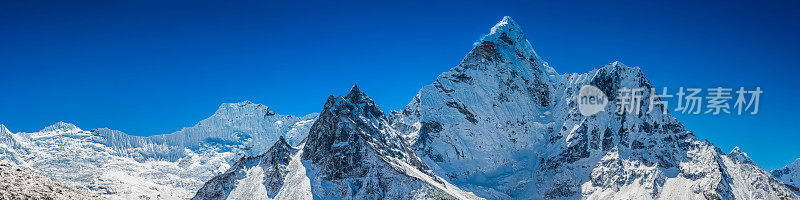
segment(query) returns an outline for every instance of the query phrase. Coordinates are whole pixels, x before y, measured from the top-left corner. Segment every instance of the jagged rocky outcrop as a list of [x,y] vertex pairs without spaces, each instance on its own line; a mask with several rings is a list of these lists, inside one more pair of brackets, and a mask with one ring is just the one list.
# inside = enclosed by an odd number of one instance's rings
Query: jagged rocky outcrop
[[459,180],[477,172],[492,171],[514,161],[530,156],[529,152],[546,139],[541,133],[551,131],[547,125],[552,117],[546,109],[552,106],[555,102],[552,91],[555,73],[534,51],[514,21],[507,17],[495,26],[462,61],[459,65],[437,77],[433,84],[424,86],[403,111],[392,113],[393,125],[414,143],[412,147],[441,175],[453,180]]
[[287,143],[296,145],[305,137],[316,114],[299,117],[277,114],[266,106],[245,101],[240,103],[222,104],[215,114],[193,126],[171,134],[146,137],[128,135],[122,132],[104,128],[85,131],[72,124],[60,122],[33,133],[11,133],[4,126],[0,127],[0,161],[10,162],[33,170],[47,177],[81,188],[110,199],[182,199],[191,198],[200,187],[214,176],[224,172],[241,157],[259,155],[267,151],[272,143],[284,136]]
[[782,168],[771,171],[772,174],[790,188],[800,195],[800,159],[796,159],[795,161]]
[[2,163],[0,166],[0,190],[0,199],[67,199],[71,200],[86,199],[99,199],[97,195],[92,195],[87,192],[53,180],[49,178],[39,175],[21,167],[17,167],[7,163]]
[[[216,177],[199,191],[195,199],[216,199],[221,196],[230,199],[480,199],[470,193],[466,193],[433,174],[390,125],[386,116],[369,97],[354,86],[347,96],[330,96],[318,118],[311,127],[307,139],[287,162],[285,154],[280,154],[279,163],[269,165],[288,170],[271,174],[250,160],[276,159],[273,154],[264,155],[254,158],[244,159],[236,163],[232,169],[224,174]],[[279,142],[276,146],[282,146]]]
[[[534,52],[518,25],[508,17],[504,17],[457,66],[439,76],[433,84],[423,87],[405,109],[391,114],[393,126],[410,142],[412,148],[434,171],[465,190],[490,199],[734,199],[794,199],[799,198],[768,173],[754,164],[738,149],[727,155],[707,141],[700,141],[673,117],[661,112],[661,105],[653,105],[656,111],[648,113],[651,84],[639,68],[632,68],[615,62],[583,74],[558,74]],[[585,85],[592,85],[604,92],[610,99],[604,111],[592,116],[582,116],[578,110],[578,90]],[[619,99],[614,98],[622,87],[643,89],[639,113],[615,114]]]

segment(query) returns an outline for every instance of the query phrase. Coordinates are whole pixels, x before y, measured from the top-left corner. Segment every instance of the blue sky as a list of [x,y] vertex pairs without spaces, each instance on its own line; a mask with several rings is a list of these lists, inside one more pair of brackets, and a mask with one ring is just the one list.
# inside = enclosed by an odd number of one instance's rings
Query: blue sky
[[738,145],[765,169],[776,169],[800,156],[800,129],[796,126],[800,109],[794,102],[799,96],[794,82],[800,69],[800,22],[800,1],[732,1],[706,2],[682,1],[667,3],[632,1],[558,3],[551,1],[469,1],[456,3],[439,1],[371,2],[312,1],[303,3],[252,1],[168,1],[85,1],[81,3],[18,1],[0,2],[0,122],[14,131],[35,131],[58,121],[72,122],[85,129],[108,127],[136,135],[164,134],[179,130],[211,115],[221,103],[247,100],[267,105],[282,114],[300,115],[320,111],[328,94],[343,95],[355,82],[385,110],[402,109],[421,87],[431,83],[437,75],[456,65],[480,36],[505,15],[512,16],[525,31],[535,50],[560,73],[583,73],[616,60],[641,68],[654,85],[671,87],[761,87],[764,92],[761,99],[761,112],[754,116],[677,115],[686,127],[726,151]]

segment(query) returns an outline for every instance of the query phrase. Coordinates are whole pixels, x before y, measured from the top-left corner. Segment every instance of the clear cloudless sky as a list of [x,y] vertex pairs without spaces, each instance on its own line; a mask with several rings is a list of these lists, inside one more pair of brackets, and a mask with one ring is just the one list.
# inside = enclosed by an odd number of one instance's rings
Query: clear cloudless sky
[[505,15],[511,16],[523,28],[536,51],[560,73],[582,73],[617,60],[629,66],[640,67],[655,86],[680,87],[762,87],[760,114],[753,116],[676,115],[699,138],[709,140],[726,152],[738,145],[766,170],[776,169],[800,157],[800,128],[797,81],[800,70],[800,1],[682,1],[655,3],[648,1],[571,2],[549,1],[404,1],[400,2],[290,1],[157,1],[153,0],[45,1],[0,1],[0,122],[14,132],[32,132],[59,121],[74,123],[84,129],[107,127],[136,135],[148,135],[169,133],[194,124],[212,114],[221,103],[249,100],[269,106],[278,113],[300,115],[320,111],[328,94],[344,95],[355,82],[386,111],[402,109],[422,86],[432,83],[436,76],[456,65],[471,48],[474,42]]

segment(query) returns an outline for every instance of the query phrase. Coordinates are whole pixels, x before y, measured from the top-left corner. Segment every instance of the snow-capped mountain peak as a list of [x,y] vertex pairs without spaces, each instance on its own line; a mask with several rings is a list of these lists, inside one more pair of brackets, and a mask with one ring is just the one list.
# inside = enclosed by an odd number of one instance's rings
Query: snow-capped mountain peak
[[490,29],[489,33],[482,37],[482,41],[488,41],[504,43],[510,45],[520,44],[522,45],[529,44],[526,35],[523,31],[522,27],[515,22],[511,17],[505,16],[501,21],[497,23]]
[[[487,35],[492,35],[505,33],[513,36],[524,36],[524,34],[520,26],[514,22],[514,20],[509,16],[504,16],[503,19],[490,29],[490,33]],[[523,37],[522,38],[518,37],[514,37],[515,42],[523,42],[525,38]]]
[[[699,140],[675,118],[661,112],[643,113],[648,110],[649,102],[644,101],[637,110],[643,111],[635,114],[615,114],[618,100],[614,98],[620,88],[641,88],[646,91],[653,87],[640,68],[626,66],[620,62],[614,62],[583,74],[558,74],[535,53],[520,27],[507,16],[490,31],[457,66],[439,76],[433,84],[423,87],[402,112],[392,112],[393,126],[409,139],[415,152],[422,157],[435,173],[446,177],[460,187],[490,199],[618,199],[687,199],[708,198],[712,199],[753,198],[796,198],[787,188],[783,187],[767,173],[753,164],[746,154],[736,148],[729,156],[722,153],[709,142]],[[610,98],[604,112],[591,116],[583,116],[577,111],[578,92],[585,84],[597,87]],[[644,93],[642,99],[647,99],[650,94]],[[772,188],[756,187],[763,184]]]
[[260,104],[253,103],[249,101],[244,101],[237,103],[223,103],[215,113],[214,115],[223,116],[227,116],[238,117],[250,115],[255,115],[259,114],[265,116],[269,116],[277,114],[267,106]]
[[[360,148],[371,148],[377,150],[379,154],[391,157],[405,161],[421,170],[427,170],[427,166],[415,156],[409,154],[410,150],[405,143],[388,124],[388,120],[384,114],[372,100],[369,96],[362,92],[354,85],[345,97],[329,97],[317,121],[311,128],[305,147],[303,158],[319,163],[329,164],[331,162],[340,162],[344,161],[325,156],[328,155],[351,155],[347,158],[360,159],[362,153]],[[355,165],[341,169],[335,169],[337,174],[330,175],[337,178],[339,172],[362,168],[363,167]],[[358,160],[336,164],[338,168],[340,164],[359,164]]]
[[791,163],[784,167],[787,168],[791,168],[800,169],[800,158],[797,159]]
[[288,173],[287,167],[291,159],[292,154],[296,152],[286,141],[283,137],[280,137],[266,153],[256,156],[246,156],[240,159],[229,169],[206,183],[198,191],[196,195],[193,199],[259,199],[274,198],[277,194],[284,183],[284,179]]
[[611,63],[607,64],[602,67],[603,70],[608,71],[613,71],[614,69],[627,68],[627,66],[623,63],[620,61],[614,61]]
[[37,135],[40,136],[50,135],[50,136],[58,134],[69,133],[75,133],[84,131],[79,128],[73,124],[60,121],[52,125],[46,127],[39,131]]
[[782,168],[771,171],[772,174],[777,178],[796,192],[800,197],[800,157],[798,159]]
[[[223,103],[212,116],[191,127],[187,127],[177,132],[164,135],[152,136],[157,140],[165,141],[168,145],[185,146],[195,150],[204,146],[225,146],[225,148],[234,147],[249,155],[258,155],[266,151],[270,146],[280,135],[284,135],[291,145],[297,145],[303,138],[308,127],[317,114],[311,114],[303,116],[280,115],[264,105],[246,101],[238,103]],[[269,143],[264,143],[260,141],[269,141]]]
[[[487,35],[482,38],[482,40],[486,41],[488,40],[504,42],[510,45],[522,42],[526,42],[525,35],[522,31],[522,27],[519,26],[511,17],[505,16],[501,21],[494,25]],[[499,39],[501,40],[494,40]]]
[[299,143],[306,135],[317,114],[312,114],[297,117],[277,114],[268,107],[260,104],[245,101],[237,103],[227,103],[220,105],[214,114],[193,126],[184,128],[174,133],[144,137],[131,135],[107,128],[101,128],[84,131],[72,124],[59,122],[38,132],[13,134],[0,127],[0,161],[26,166],[48,177],[74,185],[111,199],[171,199],[188,198],[207,181],[215,175],[225,171],[241,157],[263,154],[278,140],[282,140],[285,146]]
[[748,154],[744,152],[743,152],[738,146],[733,149],[732,150],[728,155],[737,160],[744,163],[753,163],[752,159],[748,156]]

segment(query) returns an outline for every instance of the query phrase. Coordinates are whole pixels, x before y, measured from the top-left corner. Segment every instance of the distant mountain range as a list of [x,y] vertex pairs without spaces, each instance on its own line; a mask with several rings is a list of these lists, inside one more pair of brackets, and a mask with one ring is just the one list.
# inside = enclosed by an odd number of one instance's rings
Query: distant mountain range
[[[641,70],[615,62],[582,74],[560,74],[536,54],[521,28],[510,17],[505,17],[486,34],[456,67],[438,76],[432,84],[423,87],[403,110],[384,113],[371,98],[354,85],[346,96],[330,96],[321,112],[300,117],[277,114],[264,105],[247,102],[222,105],[214,115],[196,125],[171,134],[139,137],[108,129],[83,130],[71,124],[61,122],[34,133],[13,133],[0,124],[0,159],[100,196],[113,199],[491,199],[800,199],[800,159],[784,168],[768,172],[760,168],[738,147],[727,154],[707,141],[700,140],[671,115],[659,112],[633,114],[606,112],[584,117],[578,110],[578,92],[582,86],[592,85],[610,97],[605,111],[617,110],[615,95],[620,88],[642,88],[646,91],[654,87]],[[650,106],[647,100],[638,105],[645,111]],[[644,92],[643,100],[651,96]]]
[[240,157],[248,155],[257,155],[266,151],[279,137],[284,136],[290,143],[295,145],[304,139],[317,114],[299,117],[277,114],[266,106],[245,101],[240,103],[222,104],[214,115],[192,127],[188,127],[171,134],[146,137],[133,136],[117,131],[105,128],[84,131],[72,124],[60,122],[33,133],[12,133],[4,126],[0,124],[0,159],[32,170],[46,176],[112,199],[185,199],[193,197],[198,189],[213,176],[225,171]]

